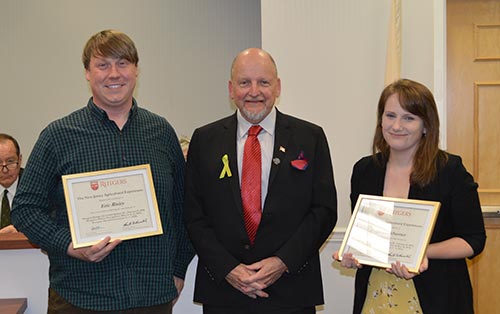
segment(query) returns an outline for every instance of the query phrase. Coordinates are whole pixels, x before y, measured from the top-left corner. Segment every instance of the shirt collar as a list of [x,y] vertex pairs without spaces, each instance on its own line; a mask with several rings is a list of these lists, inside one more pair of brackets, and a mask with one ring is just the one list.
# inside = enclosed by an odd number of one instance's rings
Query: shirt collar
[[[91,97],[88,102],[87,106],[91,113],[99,119],[99,120],[104,121],[109,120],[107,113],[102,109],[97,106],[93,101],[93,97]],[[129,119],[130,119],[136,116],[138,110],[138,106],[136,101],[134,97],[132,100],[133,101],[131,109],[130,108]]]
[[[272,136],[274,136],[276,120],[276,109],[273,105],[273,107],[267,116],[258,124],[262,127],[264,131]],[[237,135],[239,139],[245,136],[250,128],[253,124],[247,121],[242,115],[239,109],[237,111]]]

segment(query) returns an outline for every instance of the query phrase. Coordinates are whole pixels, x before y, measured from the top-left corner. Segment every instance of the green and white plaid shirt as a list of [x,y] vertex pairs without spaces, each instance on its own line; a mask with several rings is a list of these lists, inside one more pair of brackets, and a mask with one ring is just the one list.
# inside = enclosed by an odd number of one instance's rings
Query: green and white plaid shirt
[[[168,302],[178,296],[172,276],[184,278],[187,267],[194,254],[183,223],[182,208],[185,161],[175,131],[164,118],[138,107],[135,99],[127,122],[121,130],[108,117],[106,113],[95,105],[91,98],[87,106],[51,123],[41,134],[29,158],[13,204],[12,220],[17,229],[48,253],[50,261],[49,275],[51,288],[73,305],[83,308],[101,311],[145,307]],[[68,256],[66,252],[71,240],[67,213],[61,178],[62,175],[132,166],[150,163],[164,233],[162,235],[124,241],[100,263],[87,262]]]

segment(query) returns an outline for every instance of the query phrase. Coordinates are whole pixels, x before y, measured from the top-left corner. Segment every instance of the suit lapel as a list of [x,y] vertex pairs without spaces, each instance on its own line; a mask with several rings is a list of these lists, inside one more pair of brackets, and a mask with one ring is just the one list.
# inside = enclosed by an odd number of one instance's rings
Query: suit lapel
[[230,181],[231,193],[233,197],[236,207],[242,216],[243,218],[243,212],[239,180],[237,153],[236,145],[237,139],[236,140],[237,132],[237,121],[236,114],[234,114],[227,121],[224,125],[224,136],[223,134],[224,151],[228,152],[229,158],[230,169],[232,169],[232,177]]
[[285,166],[286,157],[286,153],[288,145],[289,140],[291,135],[291,131],[289,126],[288,121],[284,115],[277,111],[274,146],[273,153],[273,157],[270,174],[268,187],[268,191],[270,190],[276,176],[281,168]]

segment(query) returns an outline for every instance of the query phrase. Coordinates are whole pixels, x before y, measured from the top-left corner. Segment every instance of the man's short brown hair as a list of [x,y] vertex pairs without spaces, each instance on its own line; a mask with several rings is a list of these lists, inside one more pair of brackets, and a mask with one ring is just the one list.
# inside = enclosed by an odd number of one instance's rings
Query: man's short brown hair
[[89,66],[91,57],[109,57],[119,59],[124,59],[136,65],[137,66],[139,59],[136,47],[131,38],[124,33],[114,30],[103,30],[92,36],[87,42],[83,50],[82,61],[86,70],[89,70]]

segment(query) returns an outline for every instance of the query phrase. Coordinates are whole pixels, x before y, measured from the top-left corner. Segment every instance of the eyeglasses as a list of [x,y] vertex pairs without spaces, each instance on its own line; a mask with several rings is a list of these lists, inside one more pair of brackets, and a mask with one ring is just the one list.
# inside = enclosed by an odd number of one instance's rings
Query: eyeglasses
[[3,172],[5,167],[8,170],[12,170],[16,169],[19,163],[19,161],[15,161],[13,162],[9,162],[6,164],[4,164],[0,165],[1,167],[1,171]]

